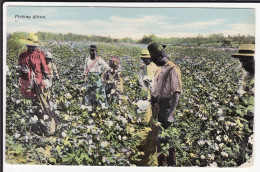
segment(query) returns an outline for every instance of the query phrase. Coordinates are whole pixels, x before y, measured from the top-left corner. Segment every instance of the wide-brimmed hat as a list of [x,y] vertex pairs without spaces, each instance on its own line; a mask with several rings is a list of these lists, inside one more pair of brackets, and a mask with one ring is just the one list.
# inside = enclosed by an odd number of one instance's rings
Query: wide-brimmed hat
[[247,57],[254,57],[255,47],[255,45],[253,44],[241,44],[239,47],[239,52],[232,55],[232,57],[236,58]]
[[41,44],[38,39],[38,36],[33,33],[30,33],[27,39],[20,39],[20,42],[29,46],[40,46]]
[[142,50],[142,52],[140,58],[151,58],[150,55],[149,51],[146,49]]

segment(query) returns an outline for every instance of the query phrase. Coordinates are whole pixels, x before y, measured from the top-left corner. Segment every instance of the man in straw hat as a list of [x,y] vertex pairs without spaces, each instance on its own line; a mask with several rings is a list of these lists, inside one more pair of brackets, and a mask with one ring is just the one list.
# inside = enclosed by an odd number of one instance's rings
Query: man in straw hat
[[[180,94],[182,90],[181,81],[181,75],[179,67],[172,62],[168,60],[167,55],[165,49],[163,49],[167,46],[162,46],[155,42],[147,46],[151,56],[151,60],[158,66],[162,68],[156,72],[154,79],[154,84],[151,93],[152,97],[152,101],[153,117],[154,115],[158,116],[158,122],[160,122],[163,128],[166,129],[174,122],[174,112],[179,100]],[[161,154],[157,157],[159,166],[176,166],[176,157],[174,147],[169,147],[168,154],[164,153]],[[170,138],[161,138],[160,135],[162,130],[160,126],[158,130],[159,136],[157,139],[157,151],[159,154],[162,150],[162,144],[167,144],[169,139]]]
[[255,45],[253,44],[241,44],[239,47],[239,52],[232,55],[232,57],[237,58],[239,59],[245,72],[242,76],[240,83],[241,83],[237,91],[241,99],[246,99],[247,101],[248,106],[246,110],[245,111],[244,118],[248,120],[249,122],[249,127],[252,131],[253,129],[254,113],[253,108],[254,110],[254,82],[255,66],[254,55],[255,49]]
[[[89,105],[95,108],[98,104],[104,109],[107,105],[107,100],[106,96],[105,87],[103,83],[101,78],[104,78],[103,75],[106,71],[110,69],[109,65],[99,56],[98,55],[97,50],[97,46],[95,45],[90,45],[89,50],[89,56],[87,57],[85,61],[84,72],[85,79],[87,83],[87,90],[85,98],[85,104]],[[96,95],[97,93],[102,96],[97,97]]]
[[142,87],[142,89],[147,90],[148,93],[147,100],[143,101],[144,100],[140,100],[136,103],[138,107],[142,107],[142,109],[145,109],[144,124],[146,124],[149,129],[150,130],[146,130],[146,134],[144,138],[141,142],[137,147],[139,152],[143,152],[143,154],[139,155],[138,159],[132,162],[133,163],[138,166],[158,166],[158,163],[156,154],[157,142],[156,143],[157,137],[157,132],[158,128],[155,124],[154,121],[154,117],[152,117],[152,110],[150,102],[151,100],[151,90],[153,83],[153,79],[155,74],[160,67],[159,67],[151,61],[151,57],[149,52],[147,49],[143,49],[145,50],[142,50],[140,58],[141,58],[144,64],[141,67],[139,75],[139,81]]
[[[19,83],[20,81],[20,89],[22,96],[28,99],[31,99],[33,104],[37,106],[36,110],[36,114],[38,119],[51,119],[52,123],[51,127],[48,129],[52,130],[49,132],[55,132],[56,125],[54,121],[54,115],[51,111],[50,107],[43,92],[44,86],[43,82],[42,82],[44,78],[50,78],[50,72],[49,68],[46,63],[45,58],[43,51],[39,50],[37,47],[41,45],[38,40],[38,36],[33,33],[30,33],[27,39],[21,39],[20,42],[27,45],[27,50],[21,53],[19,56],[18,64],[20,67],[19,73],[20,75]],[[43,126],[44,129],[40,132],[45,135],[48,133],[47,129]],[[41,108],[38,108],[40,104]]]
[[[142,50],[142,53],[140,57],[142,60],[144,64],[141,66],[141,70],[139,75],[141,86],[142,84],[142,88],[147,90],[151,88],[153,83],[153,79],[156,72],[159,68],[156,64],[151,61],[151,59],[149,51],[147,49],[143,49],[145,50]],[[150,92],[148,93],[150,94]],[[150,97],[150,95],[148,96]]]
[[[151,97],[151,95],[150,91],[152,87],[153,83],[153,79],[155,74],[158,69],[159,71],[159,67],[151,61],[151,59],[149,51],[147,49],[143,49],[140,58],[141,58],[144,64],[142,65],[141,66],[140,72],[138,78],[139,76],[139,81],[142,87],[142,89],[147,91],[148,93],[147,99],[150,101]],[[146,109],[148,110],[147,114],[145,118],[145,122],[148,124],[151,118],[150,108]]]
[[239,47],[239,52],[232,55],[232,57],[239,59],[243,68],[245,71],[245,72],[242,77],[242,82],[238,90],[239,95],[242,96],[245,92],[254,91],[254,82],[255,66],[254,55],[255,49],[255,45],[253,44],[241,44]]

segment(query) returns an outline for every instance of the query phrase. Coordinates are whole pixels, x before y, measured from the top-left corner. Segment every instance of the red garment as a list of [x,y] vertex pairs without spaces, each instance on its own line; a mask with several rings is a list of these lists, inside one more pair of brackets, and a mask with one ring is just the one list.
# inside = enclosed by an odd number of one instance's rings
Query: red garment
[[18,64],[23,68],[27,67],[29,68],[29,72],[25,72],[20,75],[20,80],[19,78],[20,84],[20,88],[21,94],[27,98],[33,99],[36,95],[35,90],[35,86],[31,87],[32,86],[31,83],[33,82],[31,77],[32,71],[35,73],[35,79],[37,84],[41,86],[42,85],[43,75],[47,76],[48,75],[50,74],[50,70],[48,66],[46,64],[45,57],[43,52],[39,50],[37,50],[30,54],[26,51],[20,54]]

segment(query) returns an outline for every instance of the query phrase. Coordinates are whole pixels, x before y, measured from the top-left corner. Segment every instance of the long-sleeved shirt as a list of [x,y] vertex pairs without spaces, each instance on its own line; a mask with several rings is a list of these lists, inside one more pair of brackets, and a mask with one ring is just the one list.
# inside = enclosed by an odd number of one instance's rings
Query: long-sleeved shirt
[[181,80],[181,73],[179,67],[172,62],[170,61],[168,61],[165,65],[161,67],[161,69],[156,72],[154,79],[154,84],[152,88],[152,96],[158,98],[172,98],[175,92],[180,92],[182,91]]
[[[108,64],[102,59],[99,56],[99,58],[89,71],[91,73],[93,72],[101,74],[106,70],[110,68]],[[85,76],[86,72],[95,59],[93,60],[89,57],[88,56],[85,60],[84,73]]]
[[42,84],[43,76],[46,75],[50,75],[50,71],[48,66],[46,64],[45,57],[43,52],[39,50],[37,50],[32,53],[29,53],[26,51],[20,54],[18,62],[19,66],[21,66],[21,68],[26,68],[29,70],[26,72],[22,72],[20,76],[20,83],[21,87],[20,88],[22,95],[26,96],[27,97],[31,97],[35,96],[35,92],[34,91],[29,89],[32,84],[32,78],[33,74],[34,74],[34,78],[37,84],[41,85]]
[[148,65],[145,65],[145,64],[141,66],[141,70],[139,74],[140,84],[142,85],[143,89],[149,89],[149,85],[146,84],[144,80],[148,79],[150,82],[150,86],[153,86],[153,80],[156,72],[161,68],[157,66],[157,65],[152,62]]

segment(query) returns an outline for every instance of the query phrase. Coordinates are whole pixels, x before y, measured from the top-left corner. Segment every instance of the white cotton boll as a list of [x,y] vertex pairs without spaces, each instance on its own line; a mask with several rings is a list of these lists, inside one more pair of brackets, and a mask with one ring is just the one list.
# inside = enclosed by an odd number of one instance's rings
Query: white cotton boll
[[234,103],[230,102],[229,105],[230,107],[234,107]]
[[205,156],[203,155],[201,155],[201,159],[205,159]]
[[224,143],[220,143],[219,146],[221,149],[224,145]]
[[67,99],[71,99],[72,97],[73,96],[69,93],[66,93],[65,96]]
[[23,117],[21,120],[22,125],[23,124],[25,123],[25,119]]
[[107,109],[106,104],[104,103],[102,103],[101,106],[102,109]]
[[218,136],[217,135],[216,140],[220,142],[221,140],[220,136]]
[[150,101],[144,100],[140,100],[135,103],[138,107],[140,110],[146,110],[148,107],[150,103],[148,102]]
[[109,127],[113,126],[113,121],[107,121],[107,126]]
[[224,121],[225,117],[224,116],[220,116],[219,119],[220,121]]
[[231,127],[232,126],[236,126],[238,124],[234,122],[230,122]]
[[115,94],[116,90],[115,89],[111,89],[111,94]]
[[92,111],[92,106],[86,106],[86,107],[88,111]]
[[215,143],[214,145],[214,149],[218,151],[219,150],[219,146]]
[[101,142],[100,146],[103,148],[107,147],[109,144],[107,141],[102,141],[104,142]]
[[248,144],[249,143],[253,145],[254,141],[253,135],[251,135],[248,140]]
[[206,119],[207,121],[207,117],[202,116],[204,117],[200,118],[205,121]]
[[92,124],[94,121],[91,117],[88,121],[89,124]]
[[20,104],[21,101],[20,100],[16,100],[16,104]]
[[120,140],[122,139],[120,134],[118,137],[119,141]]
[[46,124],[45,123],[43,119],[40,119],[40,123],[42,124]]
[[223,114],[223,111],[220,107],[217,112],[219,115]]
[[221,155],[225,157],[228,157],[228,153],[224,152],[221,152]]
[[27,143],[29,139],[29,138],[26,134],[26,136],[24,138]]
[[35,122],[38,121],[38,117],[35,115],[34,114],[33,119]]
[[81,105],[80,107],[83,111],[84,110],[87,108],[85,105]]
[[123,124],[126,124],[127,123],[127,119],[123,117],[121,117],[121,120]]
[[44,115],[43,118],[44,120],[48,120],[49,118],[49,116],[48,115]]
[[214,154],[208,154],[208,158],[211,160],[214,160],[215,156]]
[[64,131],[61,133],[62,137],[66,137],[67,135],[68,134]]
[[206,142],[209,146],[212,145],[211,141],[210,140],[206,140]]
[[204,145],[206,141],[204,140],[199,140],[198,143],[201,147],[202,146]]
[[208,166],[213,167],[218,167],[217,163],[215,162],[212,163]]
[[14,135],[14,139],[15,137],[16,139],[20,137],[22,135],[19,133],[15,133]]

